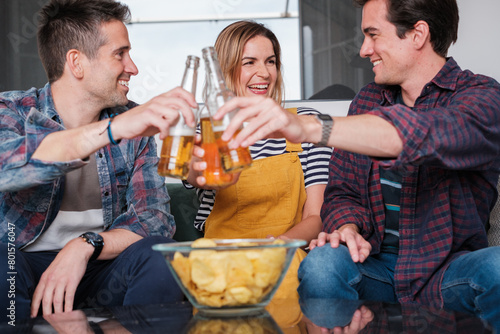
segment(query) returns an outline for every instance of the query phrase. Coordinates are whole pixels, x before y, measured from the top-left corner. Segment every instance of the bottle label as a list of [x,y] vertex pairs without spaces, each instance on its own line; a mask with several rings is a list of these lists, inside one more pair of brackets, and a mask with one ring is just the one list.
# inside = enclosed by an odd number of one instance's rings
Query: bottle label
[[179,110],[179,117],[177,120],[176,124],[171,126],[169,129],[169,136],[193,136],[195,133],[195,129],[188,126],[185,122],[183,115],[182,115]]
[[193,128],[191,128],[186,125],[184,127],[180,127],[176,126],[169,128],[169,132],[168,135],[171,136],[193,136],[195,133],[195,129]]

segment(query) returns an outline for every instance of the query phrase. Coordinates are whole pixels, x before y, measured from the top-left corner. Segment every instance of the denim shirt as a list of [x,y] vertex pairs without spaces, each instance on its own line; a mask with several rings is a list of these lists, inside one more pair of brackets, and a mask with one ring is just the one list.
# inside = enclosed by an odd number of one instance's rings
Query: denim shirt
[[[49,83],[44,88],[0,93],[0,242],[5,243],[12,241],[8,234],[15,229],[15,246],[21,249],[36,240],[50,225],[58,213],[63,197],[65,174],[70,171],[81,167],[89,162],[80,159],[62,162],[41,161],[31,158],[40,143],[48,134],[65,129],[54,105]],[[119,228],[129,230],[143,236],[158,235],[172,237],[175,231],[175,223],[170,211],[170,198],[164,185],[164,178],[158,175],[157,168],[158,158],[156,144],[153,136],[128,140],[124,139],[117,145],[108,145],[100,149],[95,153],[102,200],[104,231]],[[121,113],[135,106],[132,101],[126,106],[106,109],[101,112],[100,119],[108,118],[112,113]]]

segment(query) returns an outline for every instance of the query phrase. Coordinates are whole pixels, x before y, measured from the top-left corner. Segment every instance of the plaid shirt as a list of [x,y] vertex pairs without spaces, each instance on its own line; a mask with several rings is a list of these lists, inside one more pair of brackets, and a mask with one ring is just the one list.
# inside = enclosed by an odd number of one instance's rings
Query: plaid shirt
[[[88,162],[79,159],[65,162],[48,162],[30,158],[42,140],[52,132],[64,130],[61,120],[55,109],[49,83],[42,89],[31,89],[27,91],[13,91],[0,94],[0,242],[5,243],[9,241],[9,233],[15,228],[15,243],[17,248],[23,248],[38,238],[51,225],[59,210],[64,189],[65,173],[83,166]],[[164,184],[164,179],[157,174],[158,157],[154,138],[137,138],[132,140],[123,140],[116,146],[107,145],[95,152],[103,208],[104,230],[119,228],[132,231],[142,236],[155,235],[172,236],[175,231],[174,219],[170,214],[169,197]],[[136,105],[130,102],[127,106],[103,110],[100,119],[108,118],[110,114],[123,112]]]
[[354,98],[348,114],[372,114],[381,117],[394,125],[403,141],[403,151],[395,160],[383,160],[335,149],[330,161],[329,179],[321,212],[324,231],[331,232],[346,224],[356,224],[360,229],[362,235],[372,246],[372,254],[379,253],[383,237],[385,214],[380,182],[379,166],[400,172],[403,176],[401,196],[399,256],[394,275],[396,293],[400,302],[416,302],[442,307],[440,284],[444,273],[451,261],[464,253],[487,247],[486,227],[490,212],[497,198],[496,188],[500,167],[500,86],[495,80],[460,69],[451,57],[432,81],[426,85],[412,108],[395,104],[395,99],[401,88],[369,84]]

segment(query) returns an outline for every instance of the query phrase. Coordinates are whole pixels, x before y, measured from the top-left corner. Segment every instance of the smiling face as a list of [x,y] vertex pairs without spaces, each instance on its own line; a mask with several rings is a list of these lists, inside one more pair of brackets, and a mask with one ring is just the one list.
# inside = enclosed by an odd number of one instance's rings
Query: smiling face
[[95,59],[87,60],[85,64],[85,68],[86,88],[91,100],[100,105],[101,108],[120,106],[128,104],[127,94],[129,90],[129,81],[131,77],[138,74],[138,70],[130,56],[130,50],[131,48],[126,27],[121,21],[112,21],[101,25],[101,33],[107,42],[101,46]]
[[362,29],[365,36],[363,44],[360,50],[360,56],[364,58],[369,58],[373,65],[373,70],[375,74],[375,82],[379,84],[394,85],[398,85],[402,86],[407,80],[411,80],[410,74],[412,67],[416,62],[412,51],[411,38],[400,39],[397,35],[395,26],[388,21],[386,0],[370,0],[363,6]]
[[237,85],[236,90],[238,96],[264,96],[269,97],[274,92],[276,84],[277,78],[276,56],[271,41],[267,38],[263,36],[256,36],[249,40],[245,45],[241,61],[241,69],[239,81]]

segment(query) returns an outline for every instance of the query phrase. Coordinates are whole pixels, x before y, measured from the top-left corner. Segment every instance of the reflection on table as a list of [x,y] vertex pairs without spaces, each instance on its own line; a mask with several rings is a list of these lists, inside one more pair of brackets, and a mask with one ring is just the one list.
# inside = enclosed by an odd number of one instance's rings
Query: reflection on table
[[325,299],[300,300],[300,306],[282,303],[248,316],[209,316],[195,311],[189,302],[164,305],[128,306],[110,308],[79,310],[16,322],[16,328],[4,323],[0,324],[0,333],[66,333],[70,334],[89,333],[194,333],[241,333],[292,334],[333,332],[333,328],[342,328],[346,333],[494,333],[493,329],[480,319],[470,315],[433,309],[417,305],[405,305],[371,302]]
[[437,333],[441,334],[454,333],[495,333],[492,328],[482,320],[472,315],[430,308],[415,304],[395,304],[376,302],[327,299],[306,299],[299,302],[304,315],[303,320],[307,325],[308,334],[322,333],[321,328],[332,330],[336,328],[343,328],[345,332],[352,333]]

